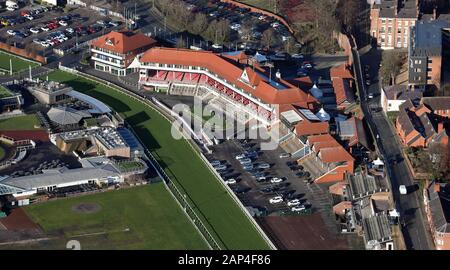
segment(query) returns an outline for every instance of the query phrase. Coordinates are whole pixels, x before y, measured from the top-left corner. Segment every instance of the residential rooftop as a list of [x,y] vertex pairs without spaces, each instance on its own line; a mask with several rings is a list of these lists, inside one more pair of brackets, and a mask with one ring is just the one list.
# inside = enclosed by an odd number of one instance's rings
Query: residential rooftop
[[422,21],[417,22],[417,24],[411,28],[409,45],[410,55],[417,56],[440,56],[442,53],[442,37],[443,39],[442,31],[446,28],[450,28],[450,22],[443,20],[435,20],[426,22]]

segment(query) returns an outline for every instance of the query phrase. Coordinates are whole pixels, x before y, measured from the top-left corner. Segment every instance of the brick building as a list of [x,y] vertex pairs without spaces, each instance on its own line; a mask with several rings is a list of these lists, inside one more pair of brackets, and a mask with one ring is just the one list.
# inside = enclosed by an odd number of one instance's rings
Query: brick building
[[408,48],[409,28],[415,25],[419,15],[418,8],[418,0],[382,0],[378,3],[374,3],[370,11],[370,22],[371,20],[370,33],[371,37],[375,39],[379,48],[383,49]]

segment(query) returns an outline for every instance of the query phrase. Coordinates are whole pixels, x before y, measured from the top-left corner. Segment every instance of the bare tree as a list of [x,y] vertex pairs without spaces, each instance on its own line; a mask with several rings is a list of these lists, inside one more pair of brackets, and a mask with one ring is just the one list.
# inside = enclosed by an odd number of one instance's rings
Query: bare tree
[[195,17],[195,18],[191,25],[191,30],[193,34],[200,35],[208,28],[208,21],[206,15],[202,13],[198,13]]
[[352,33],[352,30],[355,28],[357,21],[359,10],[360,5],[360,1],[358,0],[339,0],[336,7],[336,18],[339,23],[340,24],[342,29],[347,33]]
[[269,50],[276,43],[275,32],[273,28],[269,28],[263,32],[261,37],[261,41],[264,46]]
[[432,172],[434,177],[443,180],[450,180],[450,144],[446,143],[439,142],[435,142],[430,144],[429,151],[430,156],[433,162]]
[[396,76],[399,75],[403,62],[403,54],[397,51],[386,51],[384,52],[383,52],[381,65],[380,72],[383,78],[383,82],[386,84],[395,84]]

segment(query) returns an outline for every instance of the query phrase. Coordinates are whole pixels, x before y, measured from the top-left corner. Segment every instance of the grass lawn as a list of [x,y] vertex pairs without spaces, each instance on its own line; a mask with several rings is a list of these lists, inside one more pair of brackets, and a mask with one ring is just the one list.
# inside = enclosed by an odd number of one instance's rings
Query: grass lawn
[[0,85],[0,98],[8,97],[12,95],[11,94],[5,87]]
[[118,166],[120,170],[125,170],[125,171],[134,169],[143,168],[143,164],[140,162],[135,161],[132,161],[128,162],[122,162],[118,163]]
[[31,130],[35,129],[35,126],[39,126],[39,121],[36,116],[37,115],[31,114],[29,115],[18,116],[14,117],[5,119],[1,119],[0,122],[0,130]]
[[149,150],[154,154],[167,173],[187,195],[188,200],[192,201],[196,211],[205,222],[206,226],[210,227],[210,231],[223,246],[228,249],[268,249],[268,246],[239,207],[232,199],[225,189],[218,181],[203,161],[194,151],[186,140],[174,140],[171,134],[171,124],[150,107],[128,97],[119,91],[89,80],[61,71],[56,71],[48,75],[50,80],[63,81],[82,93],[87,94],[104,102],[120,113],[133,128]]
[[276,1],[274,0],[239,0],[237,1],[248,5],[250,5],[259,8],[269,11],[273,13],[275,12],[275,5],[274,5]]
[[[108,192],[30,205],[24,208],[31,218],[41,226],[49,235],[65,235],[50,243],[48,248],[65,249],[66,240],[74,239],[79,241],[82,249],[208,249],[207,245],[176,203],[165,189],[162,182],[150,185]],[[96,213],[84,213],[76,212],[71,208],[81,203],[94,203],[102,207]]]
[[0,68],[1,70],[9,72],[10,68],[10,59],[12,59],[12,64],[13,72],[16,72],[21,71],[27,69],[31,65],[32,68],[37,66],[40,65],[34,62],[23,60],[23,59],[11,54],[7,53],[3,51],[0,51]]

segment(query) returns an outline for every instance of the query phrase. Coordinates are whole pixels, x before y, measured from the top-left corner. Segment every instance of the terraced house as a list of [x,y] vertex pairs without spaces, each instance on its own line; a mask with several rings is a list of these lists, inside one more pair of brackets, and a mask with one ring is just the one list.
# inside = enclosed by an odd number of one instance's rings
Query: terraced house
[[419,0],[382,0],[377,3],[374,3],[370,11],[370,19],[371,23],[370,30],[370,34],[376,41],[379,48],[383,49],[408,48],[408,43],[410,27],[415,25],[419,14]]
[[428,147],[431,142],[435,142],[437,138],[443,138],[442,134],[447,134],[450,111],[450,97],[428,97],[426,98],[422,98],[419,104],[415,104],[409,99],[400,106],[399,115],[396,122],[396,128],[402,142],[409,147]]

